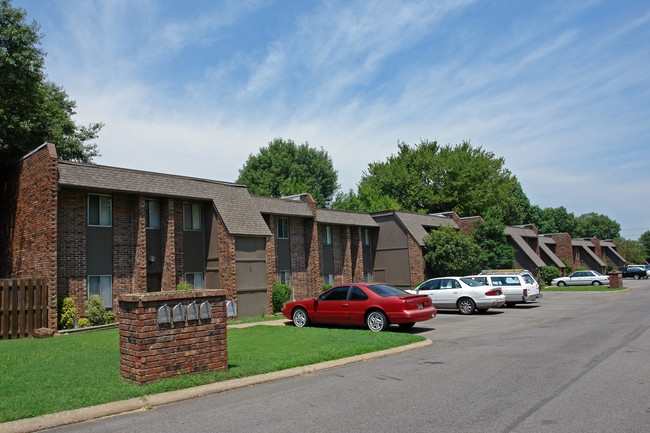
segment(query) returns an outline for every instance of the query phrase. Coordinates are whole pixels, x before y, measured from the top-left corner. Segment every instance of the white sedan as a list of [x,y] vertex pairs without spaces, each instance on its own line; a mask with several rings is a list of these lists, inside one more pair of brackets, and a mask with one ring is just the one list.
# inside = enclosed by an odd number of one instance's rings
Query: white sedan
[[577,271],[566,277],[562,277],[551,280],[551,285],[561,286],[575,286],[579,285],[608,286],[610,285],[609,277],[592,270],[587,270],[583,271]]
[[425,294],[429,296],[433,302],[433,306],[439,309],[458,309],[461,314],[472,314],[476,311],[485,311],[492,307],[499,307],[505,305],[505,296],[500,288],[495,288],[483,285],[469,278],[455,277],[443,277],[428,280],[412,290],[406,290],[406,292],[414,294]]

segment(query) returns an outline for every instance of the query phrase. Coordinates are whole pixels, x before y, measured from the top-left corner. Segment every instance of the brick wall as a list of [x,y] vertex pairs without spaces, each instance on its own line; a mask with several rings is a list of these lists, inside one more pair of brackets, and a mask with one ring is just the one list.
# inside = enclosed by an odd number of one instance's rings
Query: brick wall
[[362,231],[365,230],[361,227],[350,227],[351,233],[351,248],[350,246],[352,262],[352,282],[360,282],[364,281],[364,261],[362,239]]
[[[551,235],[552,239],[555,240],[556,244],[555,253],[558,258],[567,260],[569,264],[572,268],[575,268],[575,261],[571,239],[570,234],[566,233],[556,233]],[[567,268],[567,272],[569,271]]]
[[85,304],[87,297],[86,281],[87,269],[87,192],[62,188],[59,194],[58,209],[58,287],[58,296],[63,297],[71,297],[75,302],[77,309],[78,315],[84,314]]
[[218,227],[217,229],[219,257],[219,287],[225,291],[228,299],[237,302],[237,297],[236,254],[235,241],[234,237],[230,236],[220,216],[217,217]]
[[460,218],[457,220],[455,220],[459,227],[461,231],[465,234],[469,234],[479,222],[484,222],[483,218],[479,216],[470,217]]
[[342,270],[342,282],[353,282],[353,275],[351,247],[351,230],[350,226],[341,227],[341,242]]
[[163,270],[161,280],[161,290],[166,291],[175,290],[177,284],[176,265],[176,223],[175,200],[171,198],[166,200],[166,206],[161,206],[161,230],[163,246]]
[[410,273],[410,282],[412,287],[414,287],[419,283],[425,279],[425,264],[423,254],[423,250],[411,235],[407,234],[408,249]]
[[[120,194],[112,194],[112,209],[113,259],[112,263],[113,269],[113,309],[117,308],[117,296],[124,294],[146,292],[146,237],[144,233],[144,201],[142,197]],[[141,262],[139,267],[135,257],[140,257]],[[137,239],[141,232],[142,238],[139,245]],[[139,206],[142,199],[142,208],[140,213]],[[134,274],[134,269],[138,269],[138,273]]]
[[[120,368],[121,376],[138,384],[143,384],[183,374],[228,369],[225,296],[225,292],[221,290],[197,290],[178,292],[173,291],[141,294],[124,295],[119,298]],[[163,324],[158,324],[158,309],[165,304],[171,308],[180,303],[185,309],[192,301],[199,305],[207,301],[211,305],[211,317],[197,320],[188,320]]]
[[[132,219],[135,240],[134,245],[135,250],[134,253],[133,272],[132,283],[132,293],[147,292],[147,257],[146,242],[147,238],[146,229],[145,202],[145,197],[141,195],[134,198],[133,203]],[[123,252],[118,250],[119,254]]]
[[48,286],[48,326],[56,329],[57,311],[57,297],[56,293],[57,281],[57,190],[58,180],[57,157],[54,145],[49,143],[38,148],[24,158],[14,167],[9,170],[2,194],[3,198],[2,221],[2,244],[4,259],[1,263],[0,276],[11,278],[45,278]]
[[306,279],[307,283],[307,292],[305,297],[314,296],[319,293],[323,285],[323,278],[320,265],[320,242],[317,217],[317,208],[316,203],[310,194],[305,194],[300,197],[301,201],[307,203],[314,217],[313,219],[305,222],[304,230],[305,250],[307,254]]

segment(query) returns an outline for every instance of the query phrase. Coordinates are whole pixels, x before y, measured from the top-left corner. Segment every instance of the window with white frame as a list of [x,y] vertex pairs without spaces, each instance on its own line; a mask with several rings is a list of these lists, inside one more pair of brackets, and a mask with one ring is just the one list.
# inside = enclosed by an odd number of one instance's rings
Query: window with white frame
[[279,284],[291,285],[291,275],[290,271],[286,270],[280,270],[279,273]]
[[332,243],[332,230],[331,226],[324,226],[323,229],[322,237],[322,241],[323,245],[331,245]]
[[185,282],[190,285],[191,285],[196,289],[203,289],[203,274],[201,273],[185,273]]
[[370,241],[370,229],[368,228],[364,228],[363,237],[363,245],[365,246],[369,246],[371,242]]
[[325,274],[324,277],[324,284],[329,285],[334,285],[334,274]]
[[183,224],[184,230],[202,230],[201,204],[197,203],[184,203],[183,210]]
[[277,238],[280,239],[288,239],[289,237],[288,219],[286,218],[278,218],[276,223],[277,225]]
[[92,295],[98,295],[102,297],[105,308],[109,308],[109,309],[113,307],[112,284],[112,275],[89,275],[88,278],[88,298]]
[[150,228],[155,229],[160,228],[160,204],[159,200],[151,199],[146,199],[145,204],[146,228]]
[[112,201],[110,195],[88,194],[88,225],[93,226],[111,226],[112,216]]

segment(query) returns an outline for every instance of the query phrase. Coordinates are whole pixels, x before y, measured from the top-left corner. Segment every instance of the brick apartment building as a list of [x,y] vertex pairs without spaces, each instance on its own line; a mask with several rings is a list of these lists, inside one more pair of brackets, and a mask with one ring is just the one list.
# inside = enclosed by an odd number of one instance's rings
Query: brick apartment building
[[[23,158],[9,173],[0,197],[3,212],[0,217],[0,278],[45,278],[48,285],[49,327],[56,328],[57,297],[72,296],[82,316],[87,298],[93,293],[102,296],[106,308],[117,309],[117,295],[134,293],[175,290],[178,284],[187,283],[199,288],[226,290],[227,298],[236,302],[239,316],[252,316],[268,312],[274,282],[290,284],[295,300],[316,295],[325,284],[368,281],[385,282],[401,288],[410,288],[427,278],[423,254],[424,238],[431,231],[446,225],[468,233],[483,218],[479,216],[460,218],[454,211],[431,215],[392,210],[372,213],[319,209],[310,194],[279,198],[250,196],[245,186],[232,183],[58,160],[53,144],[44,144]],[[563,258],[571,267],[582,266],[604,272],[606,263],[617,267],[625,263],[611,240],[573,239],[566,233],[538,235],[535,226],[510,226],[505,229],[509,242],[516,250],[516,266],[538,272],[540,266],[553,265],[564,270]]]

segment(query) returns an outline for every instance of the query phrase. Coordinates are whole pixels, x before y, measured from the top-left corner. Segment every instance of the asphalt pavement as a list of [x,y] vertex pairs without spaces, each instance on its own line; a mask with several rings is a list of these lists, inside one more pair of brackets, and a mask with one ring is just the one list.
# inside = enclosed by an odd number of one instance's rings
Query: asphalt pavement
[[[533,432],[572,432],[647,431],[650,420],[650,316],[646,313],[650,302],[650,280],[627,280],[623,282],[632,290],[621,292],[546,292],[540,303],[497,309],[472,316],[442,311],[435,319],[417,324],[411,331],[429,338],[434,344],[409,351],[308,367],[301,371],[287,372],[259,380],[250,377],[247,382],[212,390],[187,390],[184,398],[167,393],[151,397],[145,406],[131,407],[125,402],[111,403],[121,410],[110,412],[98,407],[85,409],[85,419],[123,412],[127,413],[68,425],[52,430],[57,432],[116,431],[157,432],[161,431],[302,432],[465,431]],[[39,423],[44,417],[23,421],[22,430],[19,422],[0,425],[1,431],[31,431],[56,424]],[[60,423],[84,420],[84,415],[74,420],[70,412],[45,417],[61,417]]]

